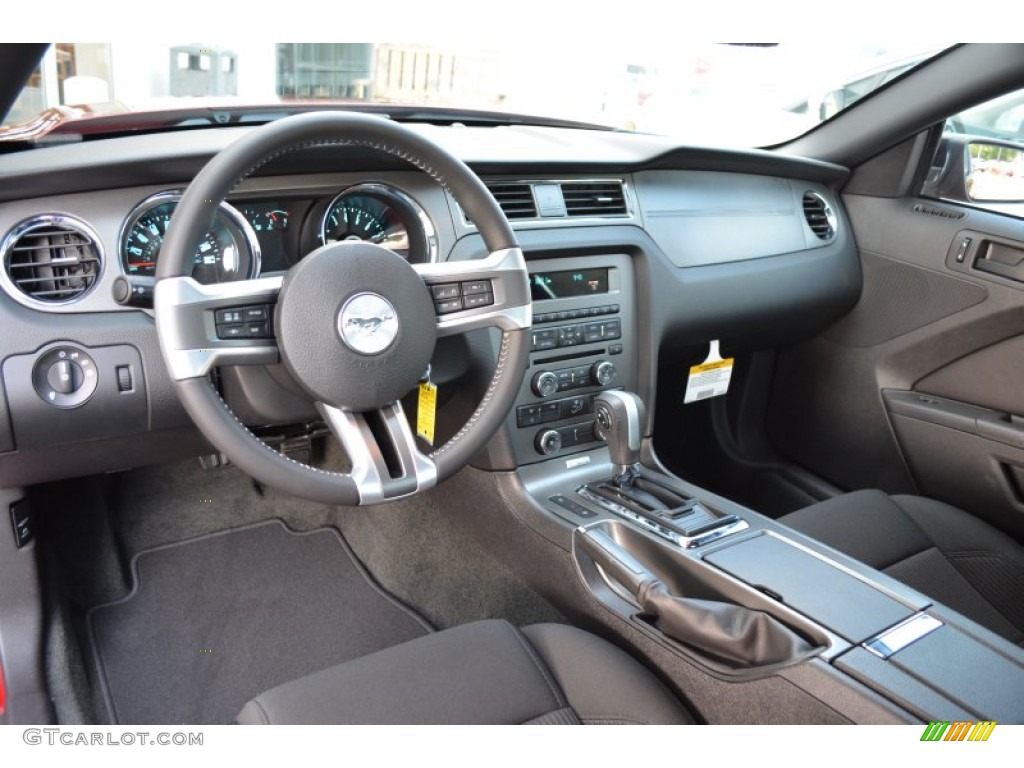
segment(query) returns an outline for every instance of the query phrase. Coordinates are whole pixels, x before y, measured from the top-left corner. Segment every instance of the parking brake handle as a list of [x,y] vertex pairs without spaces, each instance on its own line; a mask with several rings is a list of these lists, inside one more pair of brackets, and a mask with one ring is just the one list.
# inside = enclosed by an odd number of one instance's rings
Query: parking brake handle
[[766,613],[730,603],[677,596],[672,594],[661,580],[602,530],[593,528],[581,532],[577,539],[581,547],[608,576],[616,580],[633,595],[645,614],[659,630],[672,639],[735,666],[754,667],[793,661],[811,654],[815,649],[799,635]]

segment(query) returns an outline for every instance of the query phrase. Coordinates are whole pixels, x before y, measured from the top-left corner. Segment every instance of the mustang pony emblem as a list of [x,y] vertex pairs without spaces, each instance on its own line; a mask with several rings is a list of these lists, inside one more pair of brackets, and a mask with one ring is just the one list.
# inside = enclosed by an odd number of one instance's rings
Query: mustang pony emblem
[[351,317],[346,320],[346,326],[356,326],[360,332],[367,334],[373,334],[386,323],[385,322],[394,318],[394,314],[390,314],[384,317],[370,317],[366,318],[358,317]]
[[337,320],[337,330],[343,342],[352,350],[359,353],[369,355],[377,354],[389,348],[398,336],[399,324],[396,312],[388,300],[376,293],[364,292],[350,297],[344,304],[339,312]]

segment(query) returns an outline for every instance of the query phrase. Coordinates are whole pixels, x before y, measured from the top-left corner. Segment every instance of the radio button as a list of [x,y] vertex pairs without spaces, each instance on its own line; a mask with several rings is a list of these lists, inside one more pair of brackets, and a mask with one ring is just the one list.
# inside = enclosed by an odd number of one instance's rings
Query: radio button
[[541,371],[534,376],[531,385],[535,394],[541,397],[549,397],[561,389],[560,382],[560,377],[549,371]]
[[545,329],[532,332],[532,350],[536,351],[553,349],[557,347],[559,342],[559,335],[557,329]]
[[599,322],[593,322],[582,325],[584,341],[588,343],[599,341],[603,339],[603,324]]
[[590,372],[594,383],[603,386],[607,386],[615,380],[617,371],[614,364],[609,361],[601,361],[594,364]]
[[615,320],[604,321],[602,324],[602,334],[604,339],[617,339],[621,337],[621,321],[617,319]]

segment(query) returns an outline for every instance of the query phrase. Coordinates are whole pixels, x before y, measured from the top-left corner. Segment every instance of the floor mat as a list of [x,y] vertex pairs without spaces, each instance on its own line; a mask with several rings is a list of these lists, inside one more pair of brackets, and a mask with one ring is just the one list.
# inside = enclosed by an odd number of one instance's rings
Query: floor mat
[[133,560],[134,588],[126,599],[93,608],[88,615],[88,629],[112,722],[127,724],[197,724],[230,723],[249,699],[274,686],[309,673],[428,633],[426,622],[371,582],[337,531],[328,528],[299,534],[276,521],[206,536],[142,552]]

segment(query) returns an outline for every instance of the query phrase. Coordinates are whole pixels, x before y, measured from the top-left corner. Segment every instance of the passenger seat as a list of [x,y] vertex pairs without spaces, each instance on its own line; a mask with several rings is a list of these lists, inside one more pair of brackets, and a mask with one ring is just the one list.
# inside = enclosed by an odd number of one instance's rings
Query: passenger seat
[[1024,645],[1024,546],[969,513],[936,500],[906,495],[890,496],[878,490],[862,490],[836,497],[782,517],[779,521],[883,572],[942,603],[1017,644]]

